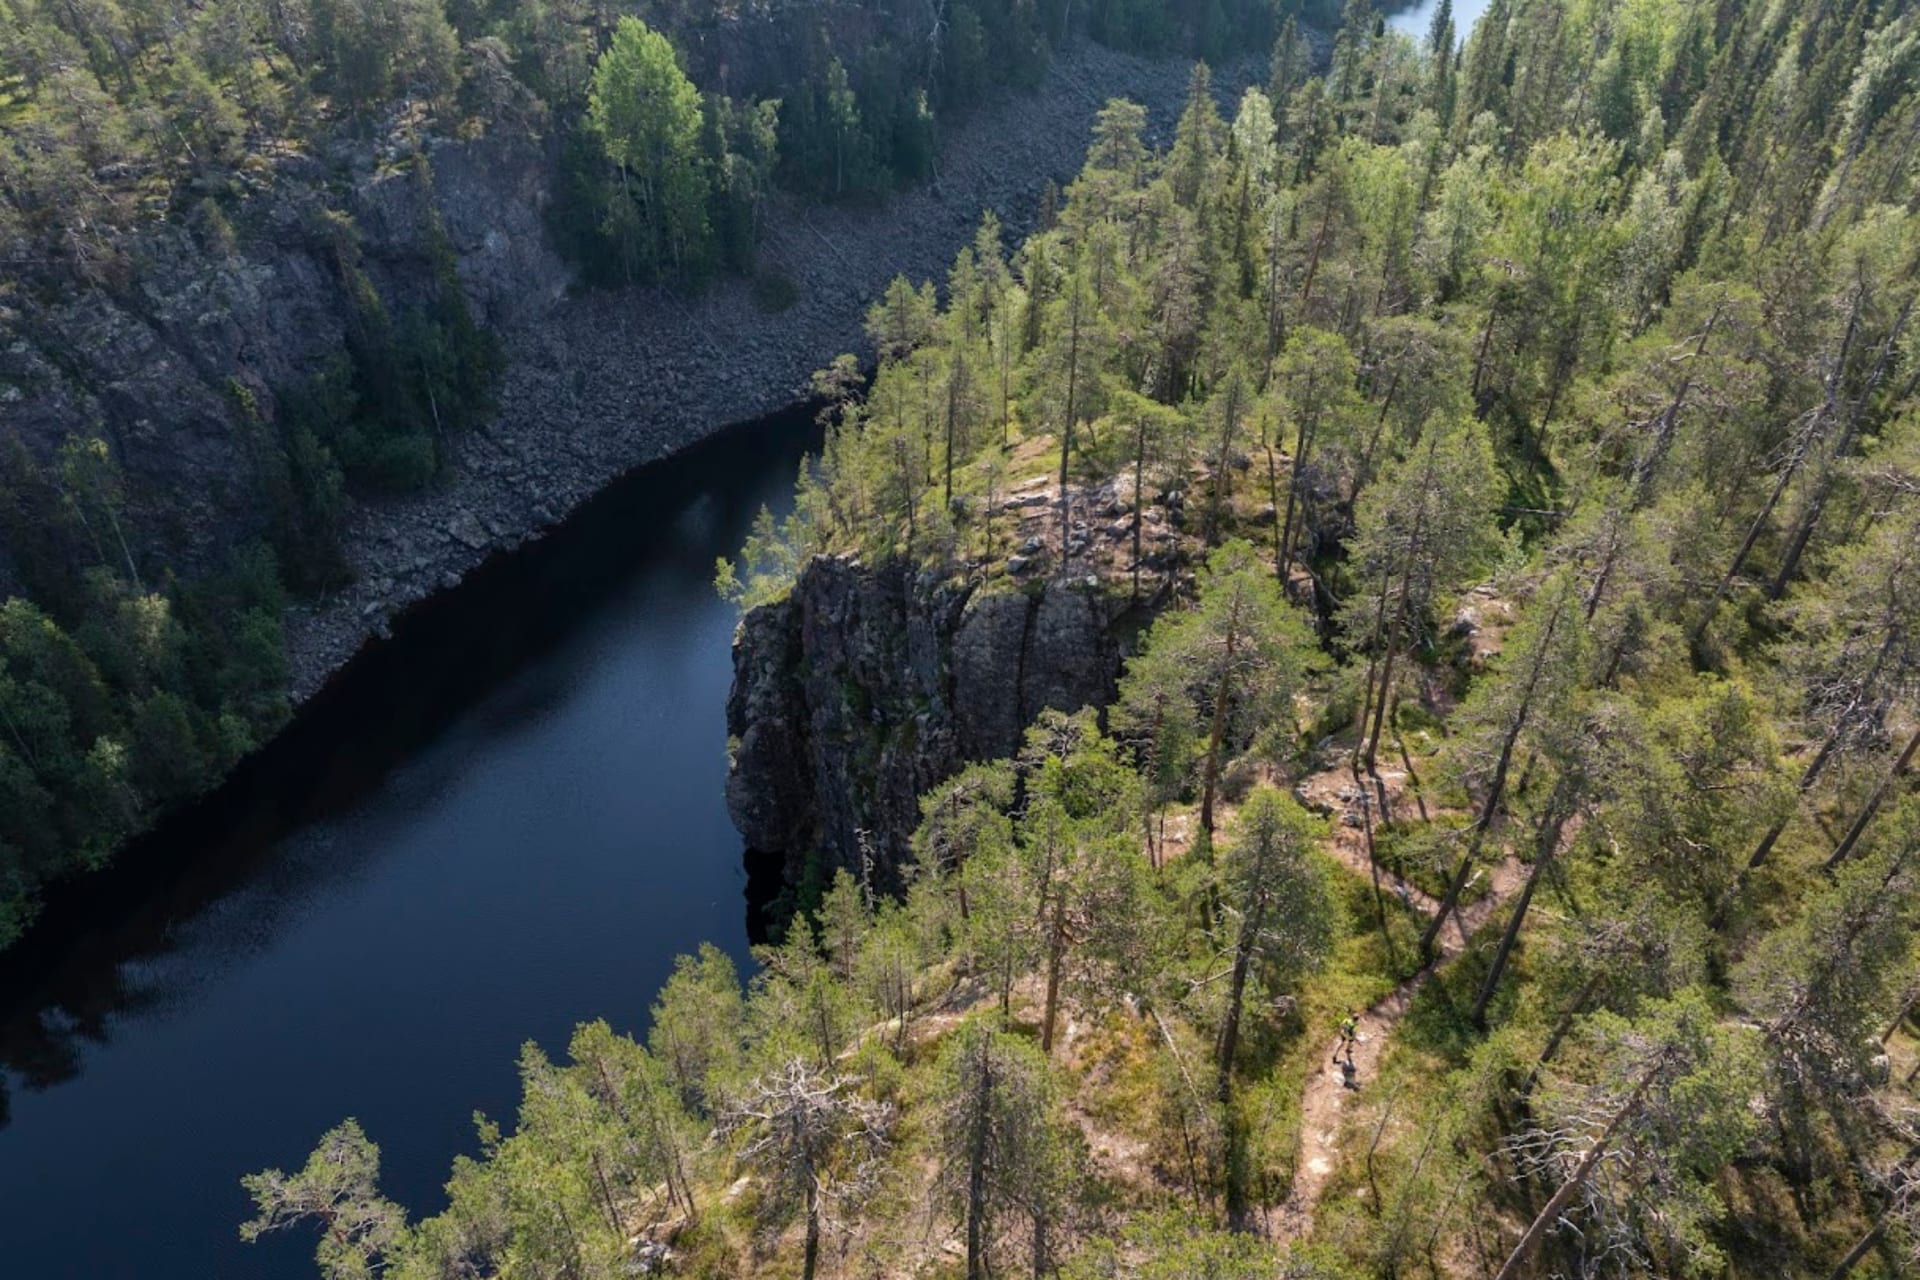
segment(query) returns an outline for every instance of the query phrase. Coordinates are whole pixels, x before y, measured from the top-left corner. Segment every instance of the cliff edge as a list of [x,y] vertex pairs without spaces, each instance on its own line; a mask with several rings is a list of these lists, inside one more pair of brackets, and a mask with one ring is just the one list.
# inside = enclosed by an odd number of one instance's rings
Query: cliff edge
[[1108,707],[1139,630],[1191,584],[1186,570],[1199,550],[1173,494],[1152,495],[1141,511],[1141,573],[1134,577],[1131,490],[1123,481],[1075,490],[1071,553],[1062,564],[1057,535],[1058,488],[1042,478],[1014,490],[999,507],[1017,554],[969,559],[943,575],[895,560],[871,566],[844,554],[816,556],[803,566],[785,595],[745,613],[734,641],[734,679],[726,712],[731,753],[726,797],[731,818],[751,850],[782,856],[788,885],[841,866],[894,880],[920,821],[919,798],[968,763],[1014,755],[1030,722],[1042,711]]
[[870,567],[849,558],[822,556],[805,565],[787,598],[749,611],[735,641],[735,680],[726,712],[732,752],[727,790],[729,814],[751,848],[786,855],[788,882],[797,882],[816,854],[826,867],[860,868],[866,857],[888,879],[909,856],[908,840],[919,822],[918,798],[969,761],[1005,756],[1017,750],[1023,729],[1040,710],[1103,707],[1112,700],[1134,614],[1127,592],[1092,576],[1060,576],[1021,585],[936,579],[896,563]]

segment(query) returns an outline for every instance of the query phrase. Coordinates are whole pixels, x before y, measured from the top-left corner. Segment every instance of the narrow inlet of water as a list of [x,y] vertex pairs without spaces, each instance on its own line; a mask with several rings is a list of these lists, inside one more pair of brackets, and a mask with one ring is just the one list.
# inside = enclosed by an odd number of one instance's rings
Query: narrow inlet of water
[[0,965],[0,1249],[8,1276],[97,1280],[312,1279],[310,1232],[244,1247],[236,1233],[250,1206],[237,1179],[264,1166],[296,1167],[322,1130],[353,1115],[382,1147],[384,1188],[416,1212],[438,1210],[452,1157],[472,1150],[475,1109],[510,1123],[518,1095],[514,1057],[528,1038],[558,1054],[576,1021],[599,1017],[636,1034],[675,956],[710,940],[745,960],[747,912],[741,845],[724,812],[725,704],[736,611],[711,588],[715,557],[734,553],[762,503],[783,510],[801,454],[819,443],[807,409],[731,429],[613,485],[545,539],[488,562],[459,587],[412,610],[219,792],[127,851],[118,870],[60,893],[27,946]]

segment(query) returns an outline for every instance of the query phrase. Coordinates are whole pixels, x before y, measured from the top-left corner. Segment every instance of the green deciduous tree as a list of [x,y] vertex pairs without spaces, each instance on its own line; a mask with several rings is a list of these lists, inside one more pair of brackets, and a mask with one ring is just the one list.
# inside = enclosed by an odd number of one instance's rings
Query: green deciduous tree
[[594,67],[586,119],[619,172],[625,202],[615,206],[614,229],[630,279],[646,279],[698,266],[707,251],[709,230],[705,213],[710,190],[698,151],[703,123],[699,93],[683,71],[670,41],[636,18],[623,18],[614,31],[613,40]]

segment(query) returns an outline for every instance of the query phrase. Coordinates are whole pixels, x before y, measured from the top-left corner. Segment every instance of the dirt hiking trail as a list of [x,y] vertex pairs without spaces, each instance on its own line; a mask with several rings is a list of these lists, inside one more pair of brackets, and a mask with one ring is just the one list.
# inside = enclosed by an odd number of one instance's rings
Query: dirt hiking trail
[[[1347,1108],[1378,1076],[1392,1030],[1442,963],[1465,950],[1469,938],[1519,892],[1529,874],[1524,863],[1510,856],[1475,874],[1488,879],[1486,893],[1459,908],[1439,935],[1433,960],[1359,1015],[1356,1041],[1349,1052],[1336,1040],[1321,1047],[1302,1096],[1300,1152],[1290,1195],[1269,1214],[1270,1231],[1279,1239],[1303,1239],[1312,1229],[1314,1213],[1341,1156],[1339,1140]],[[1419,820],[1407,770],[1383,766],[1359,780],[1345,761],[1304,779],[1297,791],[1304,803],[1335,815],[1336,826],[1328,849],[1336,859],[1430,918],[1440,906],[1433,897],[1372,862],[1369,827],[1385,814],[1398,821]]]

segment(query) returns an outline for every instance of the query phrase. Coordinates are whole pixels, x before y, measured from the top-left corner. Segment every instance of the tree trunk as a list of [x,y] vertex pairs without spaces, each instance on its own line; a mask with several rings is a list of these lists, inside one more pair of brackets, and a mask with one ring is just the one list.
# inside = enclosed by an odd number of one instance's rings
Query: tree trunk
[[1519,1093],[1522,1099],[1530,1096],[1540,1072],[1554,1057],[1575,1022],[1599,988],[1605,974],[1605,968],[1598,968],[1586,980],[1556,1024]]
[[[1145,844],[1149,857],[1150,868],[1156,871],[1160,870],[1160,848],[1155,838],[1154,823],[1156,812],[1162,804],[1157,788],[1150,793],[1150,802],[1141,805]],[[1149,777],[1156,775],[1160,764],[1161,736],[1164,718],[1164,706],[1157,702],[1148,735],[1149,746],[1146,766]]]
[[1235,426],[1239,411],[1239,384],[1236,380],[1230,384],[1224,413],[1220,445],[1215,465],[1207,521],[1206,538],[1209,544],[1217,543],[1221,511],[1225,497],[1231,465],[1231,449]]
[[1476,356],[1470,388],[1470,394],[1477,406],[1481,395],[1485,370],[1496,320],[1499,311],[1497,295],[1495,300],[1490,304],[1486,322]]
[[[1448,882],[1446,890],[1420,941],[1420,952],[1423,962],[1432,962],[1438,938],[1445,923],[1453,913],[1473,869],[1487,828],[1486,821],[1477,820],[1470,832],[1468,845]],[[1490,806],[1482,810],[1483,820],[1492,812]]]
[[[1210,729],[1209,742],[1204,769],[1201,820],[1204,831],[1211,837],[1215,829],[1214,807],[1219,773],[1219,759],[1225,724],[1227,702],[1231,691],[1231,671],[1223,673],[1216,691],[1215,702]],[[1233,637],[1229,637],[1229,656],[1231,656]]]
[[1548,869],[1558,849],[1560,838],[1569,815],[1570,800],[1557,796],[1543,825],[1535,850],[1534,864],[1479,991],[1472,1013],[1472,1019],[1476,1027],[1485,1030],[1485,1013],[1502,977],[1538,884]]
[[1371,716],[1376,675],[1380,660],[1379,651],[1384,631],[1389,595],[1389,574],[1383,571],[1380,586],[1380,598],[1367,648],[1369,656],[1358,725],[1356,743],[1350,764],[1358,776]]
[[601,1159],[597,1153],[590,1157],[589,1162],[609,1227],[615,1233],[621,1232],[623,1228],[622,1219]]
[[1067,942],[1064,914],[1064,893],[1055,891],[1049,936],[1049,946],[1041,1045],[1043,1054],[1050,1057],[1058,1011],[1062,968]]
[[1363,768],[1370,774],[1374,771],[1380,737],[1387,711],[1397,651],[1394,638],[1400,629],[1400,618],[1396,617],[1394,626],[1387,639],[1387,646],[1380,665],[1379,687],[1370,730],[1362,757]]
[[1824,865],[1826,870],[1832,871],[1851,856],[1865,830],[1893,788],[1905,773],[1920,750],[1920,728],[1917,728],[1887,774],[1878,785],[1834,852]]
[[1389,951],[1389,960],[1393,959],[1394,948],[1387,922],[1387,914],[1374,833],[1373,797],[1367,790],[1356,766],[1353,774],[1361,805],[1364,837],[1379,928]]
[[1818,428],[1832,417],[1835,410],[1839,384],[1857,328],[1862,299],[1860,292],[1856,291],[1832,374],[1828,380],[1827,393],[1804,440],[1793,451],[1765,505],[1750,527],[1744,541],[1717,587],[1689,639],[1689,647],[1697,647],[1725,595],[1792,480],[1810,452],[1820,433]]
[[663,1157],[662,1162],[666,1170],[669,1200],[677,1199],[684,1205],[689,1219],[698,1218],[698,1212],[680,1145],[674,1138],[666,1117],[661,1113],[655,1087],[648,1083],[644,1089],[649,1122],[655,1136],[655,1146]]
[[[1796,804],[1798,796],[1804,796],[1825,769],[1838,746],[1839,735],[1836,729],[1829,734],[1803,774],[1796,787]],[[1763,836],[1750,856],[1745,871],[1750,873],[1764,863],[1791,819],[1790,814],[1777,820]]]
[[905,499],[905,513],[907,520],[907,535],[905,549],[906,558],[911,561],[917,532],[916,506],[914,496],[915,486],[911,477],[910,460],[906,454],[906,446],[904,441],[899,441],[897,449],[897,460],[900,468]]
[[1888,1043],[1893,1035],[1905,1021],[1916,1002],[1920,1002],[1920,990],[1908,995],[1902,1002],[1898,1010],[1880,1037],[1880,1043],[1884,1045]]
[[1650,499],[1653,480],[1670,447],[1675,432],[1678,414],[1683,407],[1694,379],[1693,366],[1704,354],[1709,339],[1726,305],[1722,302],[1715,306],[1695,346],[1692,359],[1673,398],[1657,419],[1652,443],[1636,468],[1634,506],[1636,510],[1645,507]]
[[[131,581],[138,592],[145,594],[144,586],[122,526],[112,507],[108,505],[106,512],[109,524],[119,545]],[[438,415],[436,407],[435,412],[436,428],[438,425]]]
[[1061,512],[1060,521],[1060,564],[1064,566],[1067,560],[1070,531],[1069,464],[1076,413],[1077,380],[1081,319],[1081,298],[1078,284],[1070,284],[1074,291],[1070,315],[1070,339],[1065,417],[1062,424],[1059,478]]
[[[1401,582],[1392,623],[1385,633],[1386,650],[1382,667],[1376,710],[1363,759],[1366,770],[1371,774],[1374,770],[1379,741],[1389,702],[1398,639],[1407,629],[1414,554],[1409,553],[1408,563],[1402,569]],[[1421,544],[1426,515],[1423,509],[1413,531],[1413,541],[1416,546]]]
[[1791,455],[1767,501],[1750,526],[1742,543],[1703,609],[1701,616],[1688,635],[1689,649],[1697,650],[1720,605],[1767,524],[1804,458],[1806,450],[1796,449]]
[[806,1189],[806,1225],[803,1264],[803,1280],[812,1280],[816,1274],[821,1233],[818,1178],[809,1176]]
[[1421,950],[1423,958],[1431,958],[1434,945],[1445,922],[1454,910],[1485,836],[1493,822],[1503,799],[1514,750],[1530,716],[1533,698],[1552,652],[1552,643],[1564,605],[1564,601],[1549,619],[1546,630],[1535,653],[1521,698],[1502,745],[1489,791],[1469,836],[1468,846],[1433,919],[1422,937]]
[[1216,690],[1204,771],[1201,817],[1203,829],[1210,838],[1214,831],[1214,805],[1219,774],[1220,754],[1225,729],[1226,711],[1232,688],[1233,663],[1238,641],[1238,618],[1241,601],[1236,597],[1230,618],[1222,671]]
[[[1591,623],[1603,600],[1621,551],[1619,525],[1613,522],[1610,526],[1605,555],[1601,561],[1584,605],[1584,621]],[[1609,516],[1617,519],[1617,513],[1610,511]]]
[[1236,1053],[1246,985],[1249,977],[1260,920],[1264,913],[1258,908],[1251,908],[1244,917],[1237,942],[1231,977],[1229,999],[1223,1019],[1217,1046],[1217,1061],[1216,1098],[1223,1105],[1230,1103],[1233,1061]]
[[1664,1058],[1655,1061],[1642,1075],[1625,1102],[1612,1116],[1574,1170],[1533,1221],[1496,1276],[1494,1280],[1514,1280],[1537,1249],[1542,1238],[1578,1193],[1605,1154],[1620,1126],[1634,1114],[1664,1063]]
[[1315,238],[1302,287],[1301,310],[1303,318],[1311,302],[1312,291],[1322,256],[1325,250],[1335,206],[1335,195],[1329,178],[1322,221]]
[[1280,348],[1283,334],[1282,311],[1278,282],[1281,240],[1280,219],[1276,216],[1270,218],[1269,256],[1266,287],[1266,339],[1263,368],[1270,367]]
[[1401,380],[1401,371],[1396,368],[1394,377],[1382,402],[1375,426],[1361,460],[1355,482],[1356,495],[1371,479],[1376,452]]
[[1291,463],[1288,501],[1281,534],[1282,567],[1281,572],[1283,583],[1290,568],[1295,538],[1295,513],[1298,506],[1302,524],[1306,519],[1304,501],[1298,497],[1303,475],[1317,431],[1313,425],[1303,424],[1297,442],[1297,455]]
[[1849,408],[1846,422],[1809,499],[1806,512],[1797,524],[1781,564],[1769,589],[1770,599],[1778,599],[1797,570],[1798,564],[1823,514],[1837,478],[1834,463],[1850,452],[1868,401],[1884,376],[1917,299],[1911,296],[1899,313],[1882,342],[1873,366]]
[[947,411],[945,425],[944,500],[948,510],[952,509],[955,441],[959,398],[965,384],[965,366],[961,357],[956,353],[952,370],[949,378]]
[[966,1216],[967,1258],[966,1273],[968,1280],[986,1280],[985,1227],[987,1191],[987,1163],[989,1132],[986,1113],[992,1086],[992,1062],[989,1042],[983,1037],[980,1041],[979,1075],[970,1142]]
[[1854,1268],[1878,1243],[1885,1233],[1885,1219],[1881,1218],[1875,1222],[1836,1265],[1830,1274],[1828,1280],[1842,1280],[1851,1273]]
[[1283,544],[1282,526],[1279,517],[1276,451],[1270,442],[1266,448],[1269,476],[1269,505],[1275,509],[1274,526],[1274,560],[1277,579],[1284,590],[1286,582],[1286,564],[1282,550]]
[[1144,455],[1146,450],[1147,424],[1145,414],[1140,414],[1136,434],[1132,542],[1132,599],[1137,602],[1139,598],[1142,560]]
[[1806,511],[1797,523],[1781,562],[1768,588],[1768,599],[1778,600],[1797,571],[1798,564],[1822,516],[1833,486],[1832,470],[1823,470],[1811,496]]
[[1004,453],[1009,448],[1010,414],[1010,347],[1003,332],[997,344],[996,360],[999,377],[999,400],[1001,435],[1001,448]]

